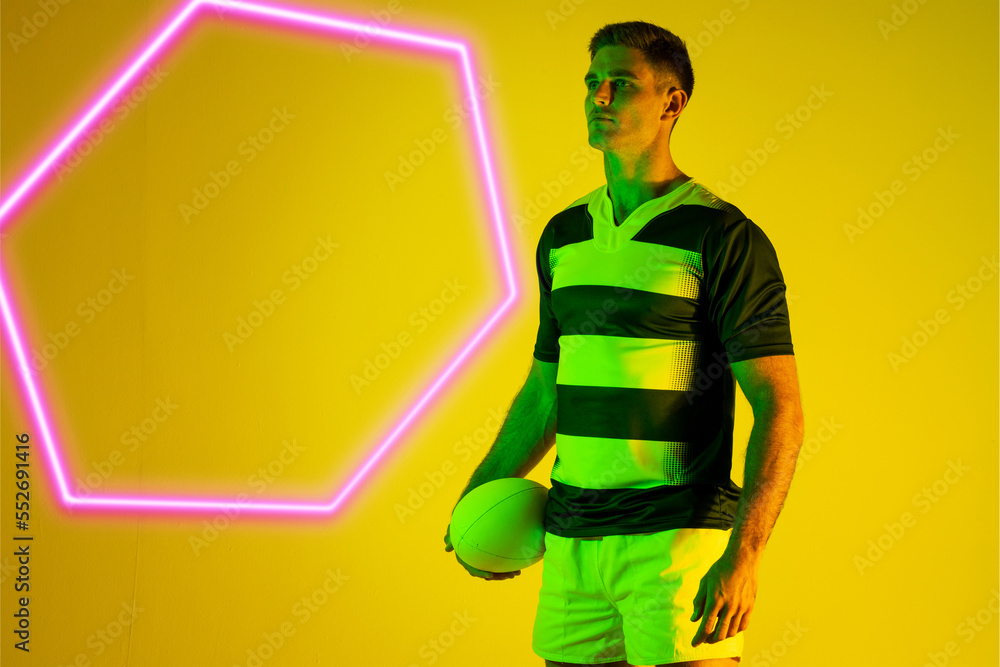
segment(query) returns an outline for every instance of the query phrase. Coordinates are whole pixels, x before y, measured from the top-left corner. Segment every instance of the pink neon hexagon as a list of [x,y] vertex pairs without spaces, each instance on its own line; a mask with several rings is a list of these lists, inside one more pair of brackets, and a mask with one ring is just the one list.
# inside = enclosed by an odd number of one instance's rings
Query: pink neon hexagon
[[467,46],[460,41],[370,25],[318,12],[267,3],[232,0],[190,0],[177,11],[89,107],[53,145],[16,185],[10,195],[0,201],[0,230],[9,224],[15,211],[23,210],[29,194],[42,187],[58,159],[147,64],[208,8],[227,11],[230,15],[334,33],[363,34],[373,41],[395,42],[408,47],[443,52],[459,60],[466,90],[470,101],[484,184],[489,195],[495,235],[506,277],[508,294],[505,299],[344,486],[328,503],[310,503],[275,501],[262,502],[203,497],[199,498],[131,496],[74,496],[67,483],[66,469],[53,436],[42,395],[31,375],[14,306],[10,298],[4,270],[0,266],[0,299],[4,328],[16,359],[16,370],[22,398],[27,398],[35,424],[42,435],[43,447],[63,505],[75,508],[157,511],[231,511],[286,515],[319,515],[333,513],[376,463],[515,300],[517,291],[506,239],[501,222],[500,206],[479,107],[475,93],[472,63]]

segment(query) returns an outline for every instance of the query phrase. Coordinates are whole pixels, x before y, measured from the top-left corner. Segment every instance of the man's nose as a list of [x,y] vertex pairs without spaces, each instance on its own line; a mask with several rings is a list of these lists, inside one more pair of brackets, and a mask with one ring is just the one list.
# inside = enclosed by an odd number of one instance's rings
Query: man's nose
[[609,83],[606,88],[604,83],[600,83],[595,91],[592,99],[595,104],[599,104],[606,105],[610,96],[611,87]]

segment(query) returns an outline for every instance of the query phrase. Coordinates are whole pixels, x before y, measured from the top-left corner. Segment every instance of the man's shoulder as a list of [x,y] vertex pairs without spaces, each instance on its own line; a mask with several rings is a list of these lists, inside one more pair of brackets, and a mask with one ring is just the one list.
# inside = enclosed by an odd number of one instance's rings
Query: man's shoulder
[[575,200],[560,211],[558,214],[580,206],[587,206],[593,197],[599,194],[600,191],[606,186],[602,184]]
[[550,224],[557,219],[563,218],[570,214],[586,211],[595,197],[600,196],[601,192],[606,185],[602,184],[571,202],[550,218]]
[[746,217],[740,209],[728,201],[723,199],[699,181],[691,179],[691,186],[682,198],[676,201],[676,206],[694,206],[702,208],[700,212],[708,218],[730,222]]
[[699,182],[693,182],[683,195],[673,203],[669,210],[664,212],[666,220],[673,224],[683,221],[690,230],[710,243],[713,239],[717,242],[730,235],[742,233],[744,228],[756,226],[739,207],[724,199]]
[[572,221],[582,222],[590,215],[588,208],[591,202],[595,196],[599,196],[605,186],[603,184],[574,200],[558,212],[551,216],[542,230],[543,237],[547,234],[554,234],[559,230],[564,230],[568,226],[576,228]]

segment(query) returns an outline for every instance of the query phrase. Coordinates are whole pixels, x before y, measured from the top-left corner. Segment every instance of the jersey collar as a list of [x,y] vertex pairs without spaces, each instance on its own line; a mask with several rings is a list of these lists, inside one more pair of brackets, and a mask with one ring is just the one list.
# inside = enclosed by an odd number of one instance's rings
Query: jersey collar
[[587,209],[593,221],[594,243],[600,250],[610,252],[617,250],[630,240],[653,218],[677,206],[691,195],[697,184],[693,177],[689,180],[662,196],[646,201],[633,211],[621,225],[615,226],[613,208],[607,184],[595,190],[590,197]]

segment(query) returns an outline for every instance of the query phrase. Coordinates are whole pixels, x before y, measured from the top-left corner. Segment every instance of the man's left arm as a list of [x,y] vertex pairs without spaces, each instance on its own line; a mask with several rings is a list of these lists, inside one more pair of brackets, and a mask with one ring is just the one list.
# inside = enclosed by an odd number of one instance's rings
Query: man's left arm
[[703,619],[691,645],[696,646],[703,641],[714,644],[746,629],[755,598],[759,563],[790,486],[803,436],[803,416],[794,355],[777,355],[732,362],[731,368],[753,411],[754,421],[747,449],[744,481],[729,542],[724,553],[703,578],[694,605],[693,621]]

